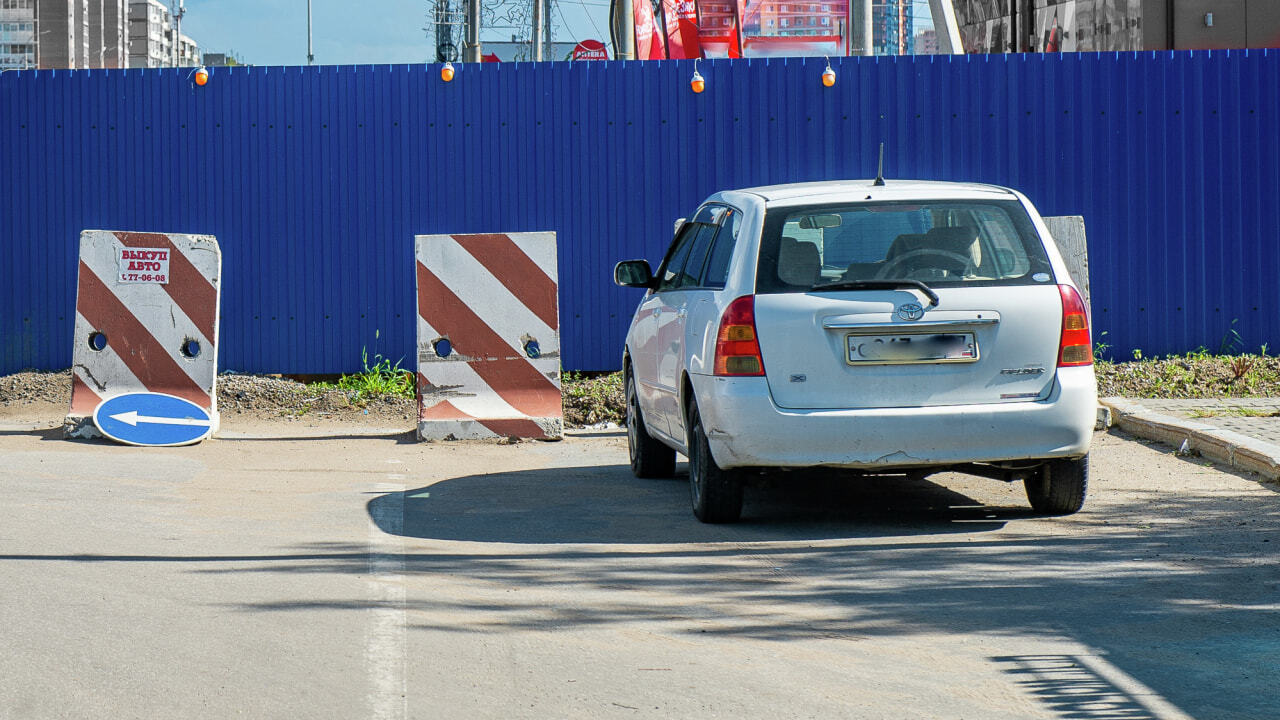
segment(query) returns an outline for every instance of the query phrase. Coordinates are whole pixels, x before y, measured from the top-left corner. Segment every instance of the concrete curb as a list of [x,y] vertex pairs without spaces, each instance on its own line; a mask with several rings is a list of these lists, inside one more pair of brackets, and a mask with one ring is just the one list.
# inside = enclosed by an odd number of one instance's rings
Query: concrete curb
[[1196,452],[1205,457],[1237,469],[1255,473],[1272,481],[1280,479],[1280,446],[1253,438],[1206,423],[1168,415],[1150,410],[1137,401],[1124,398],[1112,397],[1099,400],[1103,406],[1111,409],[1114,424],[1122,429],[1135,435],[1181,448],[1185,442],[1187,450]]

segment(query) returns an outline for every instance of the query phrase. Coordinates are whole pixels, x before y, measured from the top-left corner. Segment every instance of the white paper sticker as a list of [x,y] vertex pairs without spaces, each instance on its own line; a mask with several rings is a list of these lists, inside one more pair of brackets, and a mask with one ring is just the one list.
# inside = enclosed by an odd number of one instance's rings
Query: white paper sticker
[[170,250],[166,248],[140,248],[118,247],[118,271],[117,283],[122,284],[150,283],[155,284],[169,284]]
[[1033,280],[1037,282],[1047,282],[1050,280],[1050,276],[1046,273],[1037,273],[1032,276]]

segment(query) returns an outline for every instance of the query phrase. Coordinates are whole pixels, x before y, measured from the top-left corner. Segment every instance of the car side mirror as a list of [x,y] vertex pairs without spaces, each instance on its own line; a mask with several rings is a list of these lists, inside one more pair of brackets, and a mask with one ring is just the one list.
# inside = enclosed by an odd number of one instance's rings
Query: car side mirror
[[628,260],[617,263],[614,270],[614,280],[617,285],[625,287],[652,288],[655,284],[651,268],[647,260],[640,259],[638,260]]

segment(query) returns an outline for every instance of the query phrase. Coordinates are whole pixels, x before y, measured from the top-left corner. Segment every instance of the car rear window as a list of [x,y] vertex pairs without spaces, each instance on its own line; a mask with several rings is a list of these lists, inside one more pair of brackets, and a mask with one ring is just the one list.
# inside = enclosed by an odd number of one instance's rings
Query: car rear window
[[766,212],[758,263],[757,284],[758,293],[804,292],[827,283],[861,280],[917,279],[931,286],[1036,284],[1052,282],[1052,273],[1044,248],[1025,209],[1017,200],[1001,201],[934,201],[802,206],[771,209]]

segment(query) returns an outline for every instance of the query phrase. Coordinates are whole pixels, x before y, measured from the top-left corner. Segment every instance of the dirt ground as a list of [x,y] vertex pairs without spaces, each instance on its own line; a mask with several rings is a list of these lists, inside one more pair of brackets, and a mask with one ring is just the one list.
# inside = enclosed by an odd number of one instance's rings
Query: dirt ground
[[[390,395],[362,399],[352,392],[306,384],[286,377],[224,373],[218,377],[218,407],[223,418],[235,418],[238,425],[283,421],[302,427],[331,427],[348,424],[366,427],[413,427],[416,408],[414,400]],[[566,427],[612,428],[623,422],[624,405],[620,375],[584,376],[567,372],[564,377],[564,416]],[[39,417],[66,410],[70,400],[70,370],[55,372],[26,372],[0,377],[0,418],[34,415]]]
[[[383,427],[403,426],[412,428],[416,402],[410,399],[385,395],[361,401],[352,392],[320,388],[283,377],[222,373],[217,380],[218,409],[224,420],[235,418],[254,423],[281,421],[303,426],[311,425],[322,426],[345,423]],[[0,377],[0,418],[30,416],[44,417],[58,407],[64,416],[70,401],[71,373],[67,370],[55,372],[26,372]]]

